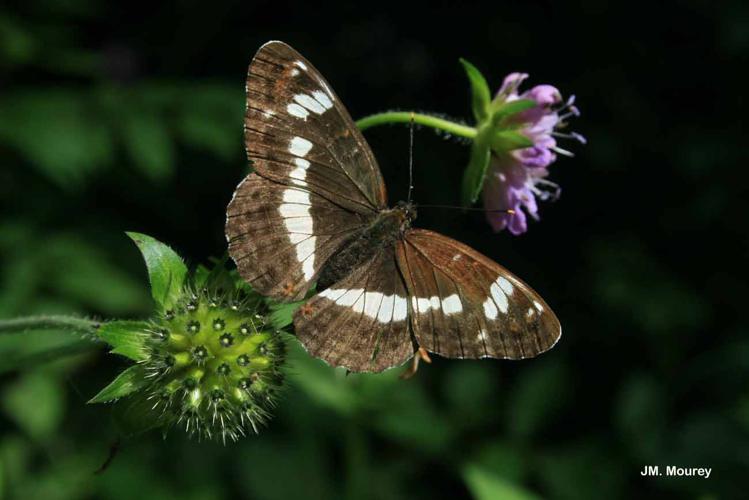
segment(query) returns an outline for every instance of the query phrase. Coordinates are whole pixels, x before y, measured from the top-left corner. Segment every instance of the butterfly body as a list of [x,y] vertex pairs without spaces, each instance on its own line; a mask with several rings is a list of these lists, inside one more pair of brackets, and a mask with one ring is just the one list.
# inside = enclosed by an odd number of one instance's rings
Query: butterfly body
[[411,204],[399,203],[395,208],[382,210],[373,218],[370,223],[355,234],[344,244],[339,252],[333,255],[323,268],[317,281],[318,289],[325,289],[349,275],[352,271],[365,263],[378,253],[392,248],[396,241],[402,239],[415,217],[415,210]]
[[237,188],[227,210],[226,232],[230,253],[241,275],[259,292],[282,302],[301,300],[315,282],[318,293],[294,314],[296,335],[309,352],[334,366],[343,366],[352,371],[380,371],[403,363],[421,349],[448,357],[524,359],[550,349],[562,335],[559,320],[536,292],[501,266],[467,246],[435,232],[411,227],[417,212],[409,202],[388,208],[385,184],[372,151],[330,86],[307,60],[283,42],[269,42],[260,49],[248,69],[245,144],[254,169]]

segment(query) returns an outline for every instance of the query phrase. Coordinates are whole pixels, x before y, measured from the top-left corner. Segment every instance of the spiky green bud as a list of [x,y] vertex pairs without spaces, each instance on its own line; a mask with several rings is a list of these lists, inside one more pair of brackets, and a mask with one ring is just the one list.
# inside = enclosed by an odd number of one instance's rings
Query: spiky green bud
[[[147,398],[153,401],[153,408],[166,425],[182,424],[189,433],[208,438],[218,436],[234,440],[252,430],[257,432],[258,428],[268,417],[283,382],[281,371],[285,355],[284,346],[278,334],[263,322],[258,323],[254,310],[240,302],[237,308],[222,306],[227,301],[207,292],[187,294],[190,299],[177,306],[171,319],[162,316],[152,321],[146,343],[147,358],[143,362],[146,377],[152,380],[145,392]],[[255,326],[250,333],[242,334],[241,329],[250,321]]]
[[146,259],[158,313],[150,321],[118,321],[106,323],[99,331],[102,339],[114,347],[112,351],[138,362],[126,370],[96,396],[90,402],[110,402],[128,396],[138,420],[147,422],[145,427],[183,427],[189,434],[201,438],[236,439],[258,429],[266,422],[276,402],[284,380],[285,347],[279,332],[268,322],[264,302],[220,266],[211,271],[200,267],[194,277],[188,276],[181,259],[168,247],[144,235],[132,235]]

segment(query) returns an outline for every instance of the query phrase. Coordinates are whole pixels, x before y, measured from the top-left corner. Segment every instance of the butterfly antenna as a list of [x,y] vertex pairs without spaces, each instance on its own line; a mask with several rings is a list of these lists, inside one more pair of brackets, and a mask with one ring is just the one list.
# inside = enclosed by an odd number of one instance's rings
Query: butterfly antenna
[[414,114],[412,111],[410,115],[409,140],[409,184],[407,200],[409,204],[411,203],[413,187],[413,156],[414,134]]
[[517,212],[512,209],[490,209],[475,207],[464,207],[448,205],[419,205],[418,207],[419,209],[426,208],[449,209],[453,209],[467,211],[475,211],[491,213],[504,213],[509,215],[513,215]]

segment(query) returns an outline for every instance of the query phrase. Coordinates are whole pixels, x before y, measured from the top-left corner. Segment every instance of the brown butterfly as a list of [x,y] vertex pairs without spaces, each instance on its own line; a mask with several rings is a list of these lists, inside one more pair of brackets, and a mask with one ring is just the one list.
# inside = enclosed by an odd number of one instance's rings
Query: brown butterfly
[[385,186],[375,156],[348,113],[323,77],[308,61],[288,45],[274,40],[261,47],[250,64],[247,81],[247,106],[244,125],[247,154],[255,170],[238,185],[227,211],[226,232],[230,253],[242,277],[260,293],[284,302],[301,300],[315,281],[319,292],[294,314],[296,335],[311,354],[334,366],[343,366],[352,371],[383,371],[426,351],[453,358],[529,358],[550,349],[560,338],[562,328],[554,313],[536,292],[498,264],[462,243],[432,231],[410,228],[416,214],[413,205],[404,202],[388,209]]

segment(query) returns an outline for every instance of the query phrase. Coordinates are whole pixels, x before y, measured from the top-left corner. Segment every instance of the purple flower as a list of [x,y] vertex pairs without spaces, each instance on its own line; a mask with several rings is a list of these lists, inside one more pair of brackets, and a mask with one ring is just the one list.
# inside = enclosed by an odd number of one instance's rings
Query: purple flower
[[[522,93],[518,93],[518,88],[528,75],[521,73],[512,73],[506,77],[494,101],[508,102],[520,99],[530,99],[536,102],[536,106],[506,118],[506,125],[516,129],[533,142],[533,146],[511,150],[494,150],[483,188],[483,199],[488,221],[494,230],[498,232],[506,228],[515,236],[527,231],[527,216],[538,219],[537,199],[546,200],[558,197],[560,190],[557,185],[547,180],[548,168],[556,159],[558,154],[573,156],[570,152],[557,146],[556,138],[567,138],[574,139],[584,144],[586,139],[575,133],[563,133],[558,131],[567,125],[565,121],[568,117],[580,115],[574,104],[574,95],[563,104],[561,93],[552,85],[538,85]],[[511,210],[515,213],[506,213],[501,210]]]

